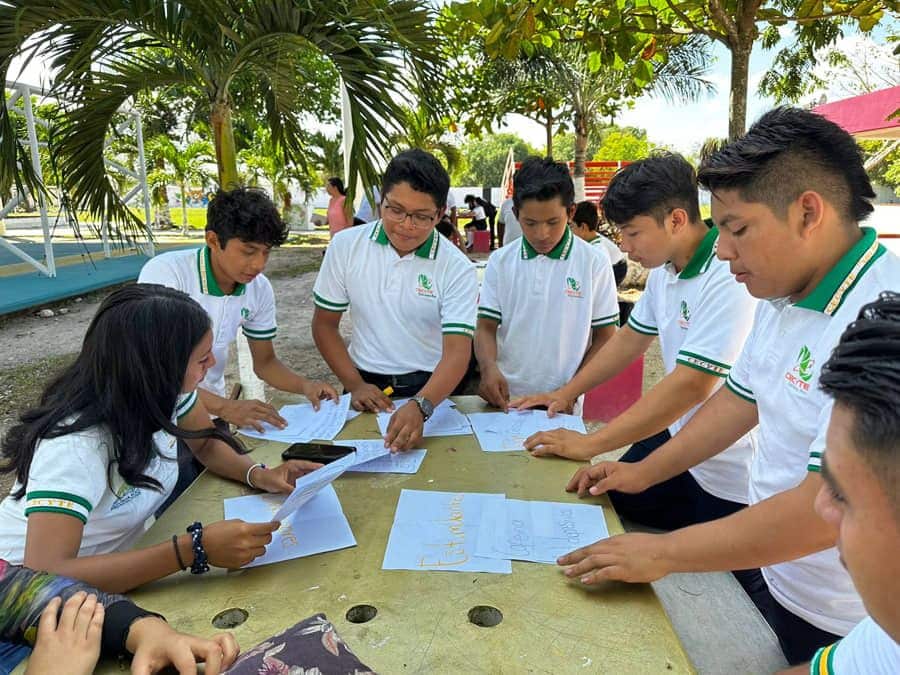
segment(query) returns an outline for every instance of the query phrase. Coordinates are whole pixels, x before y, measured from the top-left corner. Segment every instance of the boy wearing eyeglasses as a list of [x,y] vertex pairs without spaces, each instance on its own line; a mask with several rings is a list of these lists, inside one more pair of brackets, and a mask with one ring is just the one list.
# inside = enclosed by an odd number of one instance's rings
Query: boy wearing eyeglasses
[[[313,338],[320,353],[351,396],[355,411],[394,411],[385,437],[386,445],[396,452],[420,445],[424,423],[438,405],[453,392],[465,374],[471,354],[478,289],[475,269],[465,255],[434,230],[445,211],[450,180],[446,171],[432,155],[416,148],[400,153],[390,161],[383,176],[379,220],[337,233],[328,249],[314,287],[315,312],[312,323]],[[353,334],[348,347],[339,332],[343,312],[352,311]],[[386,392],[392,392],[397,397],[412,397],[408,403],[396,409]]]
[[568,225],[574,211],[574,186],[566,164],[531,156],[514,175],[514,212],[524,233],[518,244],[500,248],[491,255],[486,268],[479,301],[475,351],[481,374],[480,395],[493,406],[507,410],[510,397],[520,397],[568,382],[582,364],[614,334],[618,320],[617,293],[611,265],[597,254],[592,246],[574,235]]

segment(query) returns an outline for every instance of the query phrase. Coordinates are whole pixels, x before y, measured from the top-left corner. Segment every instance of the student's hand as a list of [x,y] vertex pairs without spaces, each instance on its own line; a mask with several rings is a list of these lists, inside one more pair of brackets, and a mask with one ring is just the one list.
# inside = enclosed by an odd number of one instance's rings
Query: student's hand
[[522,410],[533,408],[539,406],[543,406],[547,408],[547,413],[548,417],[553,417],[558,413],[564,413],[571,414],[574,408],[575,400],[570,399],[563,395],[561,389],[555,391],[530,395],[518,398],[509,402],[509,407]]
[[509,392],[508,383],[498,367],[495,365],[483,370],[482,370],[478,394],[491,405],[506,412],[508,411]]
[[645,475],[644,466],[641,462],[614,462],[604,461],[593,465],[584,467],[577,471],[567,485],[566,490],[570,492],[576,492],[581,496],[591,495],[596,496],[601,495],[611,490],[629,494],[636,494],[644,491],[653,485],[650,479]]
[[550,431],[538,432],[528,437],[523,444],[525,449],[529,451],[535,457],[556,455],[563,458],[579,460],[589,459],[596,453],[590,436],[575,431],[564,429],[557,429]]
[[324,466],[319,463],[302,460],[289,460],[276,467],[263,469],[258,467],[250,474],[250,482],[258,489],[271,493],[282,493],[287,494],[293,491],[296,479]]
[[40,617],[35,645],[27,666],[26,675],[50,675],[59,671],[61,664],[65,664],[65,672],[74,675],[90,675],[94,670],[100,654],[102,630],[105,613],[103,605],[97,602],[97,596],[79,591],[67,600],[60,615],[61,598],[55,597],[45,607]]
[[394,410],[394,406],[392,400],[380,389],[376,386],[368,383],[363,383],[351,391],[351,405],[355,410],[363,412],[390,412]]
[[[204,527],[202,541],[210,565],[230,569],[237,569],[265,553],[265,546],[272,542],[272,534],[281,526],[278,522],[251,523],[236,519],[217,521]],[[194,555],[190,554],[184,559],[191,562]]]
[[310,402],[314,410],[318,411],[320,407],[320,401],[324,399],[337,401],[339,396],[335,388],[327,383],[309,380],[305,380],[300,393],[306,397]]
[[423,435],[424,422],[422,413],[418,405],[414,401],[409,401],[398,409],[392,416],[389,422],[385,439],[385,447],[390,448],[391,452],[396,452],[416,448],[421,446]]
[[286,428],[287,421],[282,417],[272,405],[258,400],[228,400],[222,405],[219,415],[224,420],[240,428],[252,428],[261,433],[265,431],[260,422],[266,422],[280,429]]
[[605,580],[613,580],[634,583],[647,583],[658,580],[671,572],[665,556],[666,534],[627,533],[599,541],[593,544],[576,550],[558,559],[557,564],[567,568],[564,572],[567,577],[575,578],[585,585],[595,584]]
[[208,640],[177,632],[159,617],[145,617],[135,621],[130,627],[125,648],[134,655],[131,666],[132,675],[150,675],[158,672],[171,665],[182,675],[188,674],[193,675],[197,673],[196,663],[205,663],[205,675],[218,675],[234,662],[240,651],[232,633],[220,633]]

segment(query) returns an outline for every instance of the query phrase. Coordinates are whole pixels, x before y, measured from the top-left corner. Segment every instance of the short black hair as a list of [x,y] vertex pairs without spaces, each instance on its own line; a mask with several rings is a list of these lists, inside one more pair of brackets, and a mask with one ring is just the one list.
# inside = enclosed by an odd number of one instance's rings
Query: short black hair
[[766,204],[778,217],[784,217],[788,206],[807,190],[814,190],[835,207],[847,224],[858,224],[873,211],[872,201],[875,194],[865,169],[860,149],[851,135],[838,125],[811,111],[786,106],[776,108],[766,113],[756,121],[745,135],[702,160],[698,175],[700,184],[714,193],[722,189],[736,189],[744,201]]
[[593,202],[586,200],[578,203],[572,217],[572,221],[577,224],[583,224],[587,226],[590,231],[597,231],[599,224],[599,215],[597,207]]
[[846,329],[828,361],[823,366],[819,382],[821,389],[852,414],[853,420],[851,433],[855,449],[880,480],[900,519],[900,309],[900,293],[884,291],[877,300],[862,307],[856,320]]
[[692,165],[683,156],[673,153],[660,153],[649,158],[631,163],[620,170],[613,176],[601,203],[605,218],[620,227],[637,216],[651,216],[661,225],[665,217],[676,208],[684,209],[692,223],[700,222],[701,218],[696,174]]
[[275,205],[266,192],[257,188],[240,187],[227,191],[219,190],[208,205],[206,230],[215,232],[221,248],[225,248],[228,241],[233,238],[249,243],[257,243],[272,247],[280,246],[287,240],[288,230]]
[[575,200],[574,185],[568,167],[565,163],[555,161],[551,158],[542,158],[532,155],[522,162],[521,166],[515,173],[513,181],[513,200],[516,210],[520,209],[525,200],[548,201],[558,196],[567,209],[573,205]]
[[446,206],[447,195],[450,188],[450,178],[442,164],[431,154],[420,149],[415,148],[401,152],[390,161],[383,175],[381,192],[382,198],[394,187],[400,183],[405,182],[418,192],[426,193],[432,197],[438,209]]

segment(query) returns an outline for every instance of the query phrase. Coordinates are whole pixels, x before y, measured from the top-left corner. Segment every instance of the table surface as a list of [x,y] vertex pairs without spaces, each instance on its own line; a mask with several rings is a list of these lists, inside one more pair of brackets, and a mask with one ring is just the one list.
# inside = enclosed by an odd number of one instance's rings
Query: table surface
[[[237,607],[249,613],[246,621],[232,630],[244,650],[304,618],[323,611],[362,661],[378,672],[518,673],[523,672],[686,673],[695,672],[664,610],[650,585],[610,583],[590,591],[564,577],[557,566],[513,561],[511,575],[456,572],[385,571],[380,568],[401,489],[504,493],[511,498],[572,502],[579,500],[562,489],[576,465],[564,460],[531,458],[526,452],[483,453],[474,436],[425,439],[428,453],[417,475],[347,473],[333,483],[358,543],[356,547],[246,570],[213,572],[199,577],[181,572],[129,594],[140,605],[163,614],[177,630],[206,636],[216,632],[211,619],[224,610]],[[165,541],[195,519],[210,523],[223,517],[223,499],[252,493],[250,489],[205,473],[148,531],[139,545],[150,545]],[[347,424],[336,440],[379,437],[374,415],[364,414]],[[503,621],[489,629],[469,622],[469,610],[477,606],[498,608]],[[283,444],[258,441],[253,457],[277,465]],[[345,614],[356,605],[374,605],[378,615],[366,623],[350,623]],[[604,496],[592,501],[603,505],[610,533],[622,532],[621,524]],[[455,399],[463,413],[486,409],[476,396]],[[102,665],[97,672],[120,672],[112,663]]]

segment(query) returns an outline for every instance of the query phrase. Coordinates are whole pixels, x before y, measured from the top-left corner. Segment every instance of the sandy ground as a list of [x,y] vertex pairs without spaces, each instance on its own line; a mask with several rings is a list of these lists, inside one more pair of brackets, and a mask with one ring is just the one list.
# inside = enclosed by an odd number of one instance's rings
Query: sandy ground
[[[56,372],[70,362],[78,350],[91,319],[107,291],[86,296],[79,302],[72,300],[49,306],[58,314],[51,318],[40,318],[31,313],[16,315],[0,320],[0,435],[4,432],[15,419],[19,411],[36,402],[46,381]],[[273,285],[276,294],[279,330],[275,345],[278,355],[291,367],[305,376],[328,381],[337,386],[337,382],[315,348],[310,329],[313,311],[312,288],[322,256],[323,246],[286,247],[273,252],[266,273]],[[645,359],[645,388],[659,380],[662,375],[662,365],[658,350],[655,346]],[[225,377],[236,380],[236,358],[232,352]],[[0,476],[0,494],[5,494],[9,481]],[[350,322],[346,320],[341,325],[346,337],[350,334]],[[640,274],[634,273],[628,280],[638,281]],[[68,313],[60,316],[58,309],[68,309]]]

